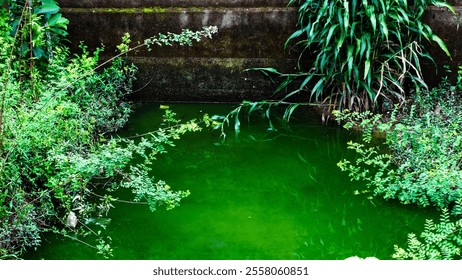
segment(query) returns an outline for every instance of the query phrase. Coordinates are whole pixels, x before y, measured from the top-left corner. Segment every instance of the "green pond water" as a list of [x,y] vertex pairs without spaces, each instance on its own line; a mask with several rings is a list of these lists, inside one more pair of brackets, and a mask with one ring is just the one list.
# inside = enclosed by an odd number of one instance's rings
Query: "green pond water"
[[[374,256],[381,259],[391,259],[394,244],[404,246],[409,232],[421,232],[426,218],[435,218],[430,211],[378,199],[370,200],[364,195],[353,195],[360,183],[349,181],[347,174],[341,172],[336,165],[339,160],[353,155],[346,147],[346,142],[356,137],[351,133],[336,126],[323,126],[318,118],[301,113],[290,123],[290,130],[273,121],[278,131],[268,131],[266,122],[256,117],[250,122],[245,122],[246,116],[242,116],[240,137],[235,138],[231,128],[223,143],[219,132],[210,129],[186,135],[153,165],[153,175],[158,179],[164,180],[175,189],[190,190],[191,195],[183,200],[180,207],[152,212],[144,205],[117,203],[108,216],[112,219],[106,231],[112,237],[113,259],[155,260],[160,259],[193,260],[200,259],[226,260],[231,259],[297,259],[324,260],[343,259],[356,255],[361,257]],[[100,259],[95,250],[78,242],[58,236],[46,235],[39,250],[29,252],[25,259]],[[137,105],[129,126],[121,135],[132,135],[154,130],[160,125],[162,111],[157,104]],[[192,104],[169,104],[182,120],[199,117],[204,113],[222,115],[232,110],[236,105]],[[118,193],[118,198],[128,200],[132,197],[130,193]]]

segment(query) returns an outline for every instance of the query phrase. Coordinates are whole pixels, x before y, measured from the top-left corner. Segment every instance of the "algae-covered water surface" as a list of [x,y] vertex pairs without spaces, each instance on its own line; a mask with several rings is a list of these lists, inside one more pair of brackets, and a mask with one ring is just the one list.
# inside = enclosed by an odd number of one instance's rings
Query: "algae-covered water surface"
[[[391,259],[394,244],[404,246],[408,232],[421,232],[426,218],[434,218],[428,211],[378,199],[369,200],[366,195],[354,195],[361,183],[350,181],[347,175],[341,172],[336,165],[338,161],[353,154],[346,149],[346,142],[355,136],[339,127],[322,125],[319,119],[300,115],[290,123],[290,129],[268,130],[265,121],[241,122],[241,132],[237,138],[231,129],[223,142],[219,132],[209,129],[186,135],[157,160],[153,167],[153,176],[168,183],[174,189],[188,190],[192,193],[181,202],[181,206],[173,209],[150,212],[146,205],[114,203],[115,207],[109,214],[110,221],[106,232],[112,239],[113,259],[176,259],[180,260],[203,259],[227,260],[232,259],[343,259],[356,255],[361,257],[374,256],[381,259]],[[47,235],[38,251],[29,253],[25,258],[34,259],[100,259],[95,250],[81,243],[58,236]],[[122,136],[138,134],[156,129],[161,122],[162,109],[156,104],[138,105],[126,130],[121,132]],[[183,120],[199,117],[204,113],[223,115],[232,110],[236,105],[194,104],[171,104],[170,108]],[[129,200],[132,196],[129,192],[115,195],[120,199]]]

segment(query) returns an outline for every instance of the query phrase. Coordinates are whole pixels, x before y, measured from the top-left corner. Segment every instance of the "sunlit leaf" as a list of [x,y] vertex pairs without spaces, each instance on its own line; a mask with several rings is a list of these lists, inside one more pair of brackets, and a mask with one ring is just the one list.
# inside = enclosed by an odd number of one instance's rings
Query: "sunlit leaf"
[[44,3],[43,5],[39,6],[35,9],[35,13],[38,14],[53,14],[59,12],[60,8],[59,7],[56,3],[51,3],[51,2],[49,3]]

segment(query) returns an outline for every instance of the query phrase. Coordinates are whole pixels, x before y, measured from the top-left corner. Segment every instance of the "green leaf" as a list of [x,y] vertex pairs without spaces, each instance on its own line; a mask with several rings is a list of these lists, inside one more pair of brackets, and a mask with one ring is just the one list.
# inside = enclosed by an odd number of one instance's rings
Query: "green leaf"
[[291,76],[287,76],[287,77],[278,87],[275,91],[274,94],[275,94],[286,88],[292,81],[293,79],[292,80]]
[[63,36],[67,36],[68,34],[68,32],[61,28],[51,28],[52,32],[59,35]]
[[401,19],[399,20],[402,21],[407,24],[408,24],[410,20],[408,15],[407,11],[401,8],[398,8],[397,11],[401,13],[401,16],[397,16]]
[[298,103],[293,103],[295,104],[290,104],[288,108],[285,111],[283,119],[287,122],[289,122],[292,115],[294,111],[300,104]]
[[244,70],[247,71],[259,71],[269,78],[273,83],[275,82],[271,76],[270,74],[275,74],[282,77],[283,73],[281,73],[274,68],[251,68],[249,69]]
[[336,48],[338,50],[340,50],[345,40],[345,36],[343,32],[342,34],[341,32],[340,37],[337,41]]
[[314,94],[316,95],[316,99],[319,99],[319,97],[322,92],[324,85],[324,78],[321,78],[315,85],[312,90],[312,95]]
[[40,48],[33,48],[33,52],[35,57],[38,59],[42,58],[42,56],[43,58],[45,54],[45,50],[44,49],[39,47]]
[[328,45],[335,30],[338,26],[338,24],[334,24],[336,25],[331,26],[328,32],[328,34],[326,38],[325,45]]
[[357,0],[352,0],[351,2],[352,10],[351,8],[351,13],[353,16],[356,15]]
[[432,36],[432,40],[435,41],[446,54],[449,57],[451,57],[451,55],[448,49],[447,48],[447,47],[443,40],[436,35],[434,33]]
[[44,3],[44,4],[36,8],[35,11],[36,14],[54,14],[59,12],[60,8],[56,3]]
[[364,78],[365,80],[366,78],[367,77],[369,73],[370,67],[371,64],[370,59],[366,59],[365,63]]
[[455,14],[456,12],[453,6],[443,1],[435,1],[437,2],[432,2],[433,5],[437,7],[441,7],[449,9],[451,12]]
[[349,46],[348,47],[347,55],[348,59],[348,74],[351,78],[352,74],[352,70],[354,57],[353,56],[354,45],[351,45]]
[[269,124],[270,128],[268,130],[272,131],[276,131],[277,130],[272,123],[270,116],[270,114],[271,104],[267,110],[266,110],[265,114]]
[[286,48],[289,42],[293,39],[299,37],[302,33],[303,35],[304,30],[302,29],[300,29],[298,30],[293,33],[292,34],[286,41],[284,45],[284,48]]
[[255,70],[260,71],[267,74],[267,73],[271,73],[279,75],[283,75],[284,74],[278,71],[278,70],[274,68],[269,67],[267,68],[252,68],[248,70]]
[[381,27],[381,33],[385,36],[385,40],[388,40],[388,29],[387,24],[385,18],[383,14],[380,14],[378,18],[379,19],[379,23]]
[[377,26],[377,22],[376,15],[372,12],[370,16],[370,19],[372,27],[373,33],[376,33]]
[[343,2],[344,12],[344,28],[346,33],[348,31],[348,27],[350,23],[349,22],[349,2],[348,0],[344,0]]
[[42,4],[51,5],[55,4],[56,6],[57,2],[54,0],[41,0]]
[[48,22],[48,26],[53,26],[58,23],[61,18],[62,18],[62,14],[60,13],[55,13],[57,14],[53,14],[49,19]]
[[234,129],[237,135],[238,133],[239,135],[240,129],[240,122],[238,117],[236,114],[235,118]]
[[313,77],[313,75],[308,75],[300,86],[300,90],[304,88]]

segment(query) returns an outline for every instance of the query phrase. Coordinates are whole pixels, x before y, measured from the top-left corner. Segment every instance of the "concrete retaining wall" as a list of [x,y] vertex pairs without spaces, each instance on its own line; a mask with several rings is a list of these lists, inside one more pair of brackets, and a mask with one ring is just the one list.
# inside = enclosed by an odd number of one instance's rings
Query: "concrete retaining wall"
[[[129,31],[133,42],[139,42],[160,32],[178,32],[183,28],[197,30],[206,25],[217,25],[220,33],[212,40],[206,40],[192,47],[156,47],[150,52],[143,50],[131,54],[131,58],[140,68],[139,79],[136,84],[138,89],[133,98],[140,100],[230,102],[239,102],[244,99],[257,100],[270,98],[275,87],[267,78],[257,72],[243,72],[246,68],[259,67],[276,67],[284,71],[293,71],[297,58],[297,52],[282,49],[285,41],[295,29],[297,16],[296,9],[286,7],[288,0],[98,0],[59,0],[63,12],[70,21],[69,32],[74,47],[82,40],[91,50],[104,44],[108,58],[115,53],[115,47],[124,33]],[[459,17],[462,13],[461,0],[451,2],[456,5],[456,15],[435,6],[428,10],[425,19],[437,34],[445,40],[452,54],[452,60],[430,45],[429,47],[439,65],[450,65],[454,70],[462,60],[460,40],[462,30],[458,29]],[[427,77],[431,83],[436,83],[438,76],[432,71],[427,70]]]

